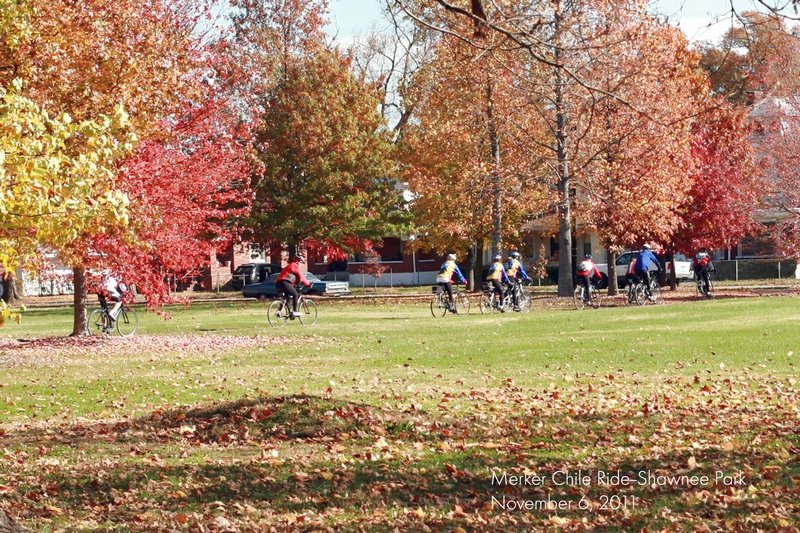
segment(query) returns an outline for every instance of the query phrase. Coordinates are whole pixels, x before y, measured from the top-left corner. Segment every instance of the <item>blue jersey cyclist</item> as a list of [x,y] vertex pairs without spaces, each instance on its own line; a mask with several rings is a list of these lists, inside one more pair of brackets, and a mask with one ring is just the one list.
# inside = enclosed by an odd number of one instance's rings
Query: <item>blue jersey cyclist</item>
[[501,312],[506,312],[503,305],[504,293],[503,284],[509,284],[509,279],[506,273],[505,265],[502,262],[502,256],[498,254],[493,257],[493,262],[490,266],[487,274],[486,279],[493,287],[494,291],[498,296],[499,308]]
[[449,310],[455,314],[456,310],[453,300],[453,296],[451,284],[453,276],[455,275],[458,283],[466,284],[466,280],[460,270],[456,262],[456,255],[451,253],[447,257],[446,261],[441,266],[435,282],[444,290],[448,297],[449,306]]
[[641,279],[644,284],[646,294],[648,298],[652,300],[653,296],[650,289],[650,284],[651,280],[650,275],[650,267],[652,264],[657,272],[661,270],[660,263],[648,244],[644,244],[639,252],[636,256],[636,263],[635,267],[637,276]]
[[504,265],[507,277],[508,277],[512,285],[512,297],[514,309],[518,311],[519,309],[519,291],[518,282],[520,279],[525,280],[529,280],[530,278],[520,260],[521,254],[517,251],[512,251],[508,260]]

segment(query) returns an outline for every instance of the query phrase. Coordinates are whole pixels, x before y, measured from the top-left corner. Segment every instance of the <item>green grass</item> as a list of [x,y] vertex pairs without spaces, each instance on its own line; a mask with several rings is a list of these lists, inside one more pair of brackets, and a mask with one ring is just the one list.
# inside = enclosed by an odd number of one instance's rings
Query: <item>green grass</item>
[[[0,371],[0,445],[7,459],[0,467],[0,494],[8,493],[17,515],[34,530],[156,529],[165,523],[180,530],[224,516],[242,530],[326,528],[341,530],[432,529],[536,528],[587,525],[614,530],[712,526],[730,530],[754,527],[771,530],[800,517],[794,496],[800,477],[798,461],[796,360],[800,355],[800,324],[795,297],[768,297],[685,302],[640,308],[612,307],[576,312],[564,302],[536,299],[532,313],[431,317],[426,303],[351,303],[323,300],[317,326],[267,327],[262,304],[219,302],[169,308],[170,319],[144,312],[136,339],[73,347],[63,341],[35,349],[0,349],[0,361],[14,360]],[[561,468],[597,470],[746,471],[750,491],[717,487],[685,490],[587,487],[497,488],[488,483],[492,470],[552,472]],[[596,503],[611,494],[636,496],[641,504],[636,510],[507,513],[486,506],[498,494],[537,499],[543,494],[576,502],[583,495]],[[70,309],[25,311],[22,323],[5,327],[0,336],[29,340],[65,335],[72,328]],[[178,335],[196,349],[163,341]]]

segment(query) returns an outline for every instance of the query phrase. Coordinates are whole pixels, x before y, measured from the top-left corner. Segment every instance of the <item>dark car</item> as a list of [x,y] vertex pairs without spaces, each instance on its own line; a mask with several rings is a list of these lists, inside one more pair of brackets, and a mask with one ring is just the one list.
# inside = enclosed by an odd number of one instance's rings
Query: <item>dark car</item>
[[[320,279],[310,272],[306,272],[304,275],[312,285],[310,286],[309,294],[327,295],[340,295],[349,293],[349,282],[345,281],[325,281]],[[242,291],[242,295],[247,298],[272,298],[278,295],[275,283],[279,273],[277,272],[268,277],[266,281],[245,286]]]
[[270,275],[281,270],[281,266],[276,264],[268,263],[248,263],[240,265],[234,272],[231,282],[232,287],[236,290],[240,290],[244,287],[256,283],[264,282]]

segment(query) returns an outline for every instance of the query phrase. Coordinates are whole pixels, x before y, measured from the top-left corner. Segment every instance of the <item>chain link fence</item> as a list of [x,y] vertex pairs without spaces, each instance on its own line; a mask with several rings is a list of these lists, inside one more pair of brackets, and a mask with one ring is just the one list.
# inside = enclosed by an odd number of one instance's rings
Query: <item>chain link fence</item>
[[750,259],[746,260],[717,260],[713,262],[716,269],[716,279],[721,280],[735,280],[733,281],[756,279],[796,279],[797,275],[797,262],[793,259]]

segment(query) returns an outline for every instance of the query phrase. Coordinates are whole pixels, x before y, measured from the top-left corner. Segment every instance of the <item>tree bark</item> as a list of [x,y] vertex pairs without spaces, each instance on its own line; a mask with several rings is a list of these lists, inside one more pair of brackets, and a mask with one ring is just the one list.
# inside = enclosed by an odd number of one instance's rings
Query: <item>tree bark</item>
[[480,285],[478,284],[482,282],[483,260],[483,255],[484,243],[483,239],[478,239],[472,247],[470,252],[471,258],[471,267],[469,275],[470,276],[469,283],[472,291],[480,291]]
[[671,272],[668,280],[671,290],[676,291],[678,285],[674,257],[674,253],[666,255],[665,268],[667,263],[671,263]]
[[493,85],[490,79],[487,79],[486,86],[486,111],[488,130],[493,166],[493,196],[492,223],[492,255],[497,254],[502,252],[502,229],[503,207],[503,194],[501,168],[500,139],[493,107]]
[[81,267],[73,267],[73,274],[74,296],[73,294],[74,311],[73,330],[70,336],[80,336],[87,335],[87,307],[86,298],[87,294],[86,277],[85,269]]
[[616,262],[618,255],[615,250],[607,249],[608,266],[607,270],[608,280],[608,296],[614,296],[618,294],[618,283],[616,269]]
[[[557,168],[558,177],[557,188],[559,195],[559,257],[558,296],[571,296],[574,290],[573,279],[572,245],[571,184],[571,177],[569,171],[567,126],[568,120],[566,105],[564,97],[565,84],[561,71],[556,68],[555,73],[556,82],[555,87],[556,136]],[[558,51],[555,55],[558,59]]]
[[2,299],[9,305],[13,305],[17,301],[16,280],[16,275],[13,273],[7,273],[2,279],[2,288],[1,286]]
[[270,261],[275,264],[282,265],[282,250],[281,243],[276,240],[271,240],[269,245],[269,249]]

